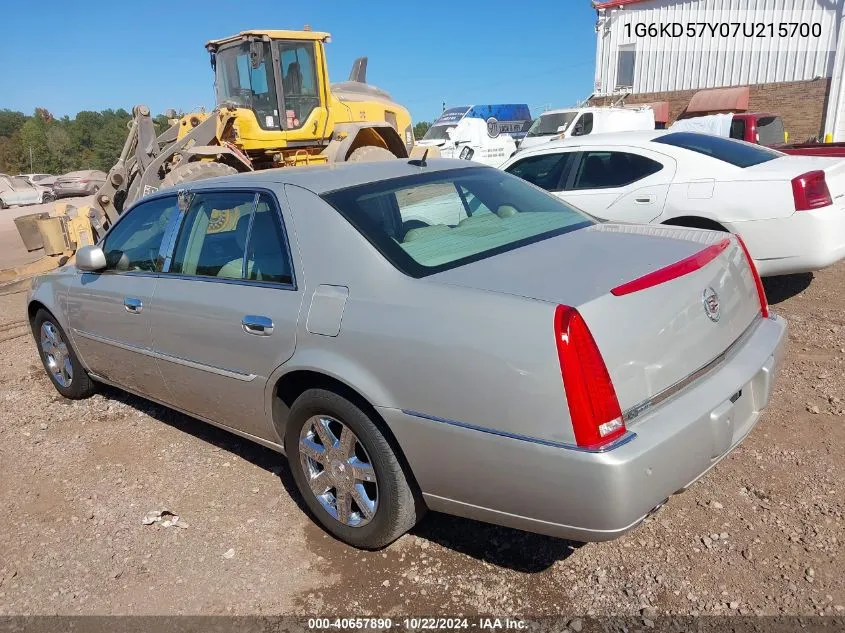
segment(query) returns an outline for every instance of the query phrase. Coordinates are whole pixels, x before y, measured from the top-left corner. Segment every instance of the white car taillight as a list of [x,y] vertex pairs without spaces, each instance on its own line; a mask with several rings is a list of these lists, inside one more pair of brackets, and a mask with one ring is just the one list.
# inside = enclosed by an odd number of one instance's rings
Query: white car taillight
[[796,211],[810,210],[830,205],[832,204],[832,198],[825,177],[825,172],[821,170],[815,170],[798,176],[791,181],[792,185],[794,201]]

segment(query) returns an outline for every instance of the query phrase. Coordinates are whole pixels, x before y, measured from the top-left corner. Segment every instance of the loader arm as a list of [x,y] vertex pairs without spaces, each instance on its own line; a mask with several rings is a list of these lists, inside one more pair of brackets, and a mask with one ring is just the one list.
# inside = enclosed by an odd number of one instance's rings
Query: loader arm
[[235,115],[227,109],[217,110],[178,139],[180,123],[174,125],[157,137],[148,107],[140,105],[133,108],[133,119],[129,126],[129,133],[118,160],[109,172],[105,183],[96,196],[94,206],[89,215],[94,229],[100,234],[119,217],[125,207],[142,197],[159,189],[166,174],[163,167],[166,163],[179,164],[173,157],[179,154],[179,160],[190,160],[202,156],[221,154],[232,156],[235,162],[243,163],[243,170],[251,169],[246,157],[221,143],[218,137],[218,127],[224,131],[230,128]]

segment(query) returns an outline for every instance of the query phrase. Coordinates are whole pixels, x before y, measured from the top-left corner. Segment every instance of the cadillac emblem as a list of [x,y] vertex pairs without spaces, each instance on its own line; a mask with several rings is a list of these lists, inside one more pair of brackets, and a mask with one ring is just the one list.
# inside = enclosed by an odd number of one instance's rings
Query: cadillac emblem
[[702,297],[702,301],[705,313],[710,320],[714,322],[718,322],[720,317],[720,304],[718,295],[712,287],[707,287],[703,292]]

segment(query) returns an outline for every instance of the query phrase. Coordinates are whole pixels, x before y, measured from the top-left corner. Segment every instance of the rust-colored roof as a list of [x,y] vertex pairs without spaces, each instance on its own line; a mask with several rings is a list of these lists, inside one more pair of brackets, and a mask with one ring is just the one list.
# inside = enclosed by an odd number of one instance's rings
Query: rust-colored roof
[[744,111],[748,109],[750,91],[748,86],[726,88],[718,88],[699,91],[695,93],[686,109],[686,114],[695,113],[735,111]]
[[649,0],[608,0],[601,2],[594,0],[592,4],[595,9],[605,9],[618,8],[624,6],[641,3]]

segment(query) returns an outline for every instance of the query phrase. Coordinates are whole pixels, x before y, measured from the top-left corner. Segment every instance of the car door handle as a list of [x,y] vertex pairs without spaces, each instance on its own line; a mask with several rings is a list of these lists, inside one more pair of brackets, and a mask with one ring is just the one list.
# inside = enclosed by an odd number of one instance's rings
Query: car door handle
[[143,308],[143,304],[141,300],[136,298],[130,297],[125,297],[124,300],[124,306],[126,311],[131,313],[136,314],[141,312]]
[[635,202],[641,204],[646,204],[654,202],[654,197],[652,196],[642,196],[635,198]]
[[274,329],[274,325],[272,319],[264,316],[254,315],[245,315],[242,320],[242,327],[245,333],[261,336],[268,336],[272,334]]

